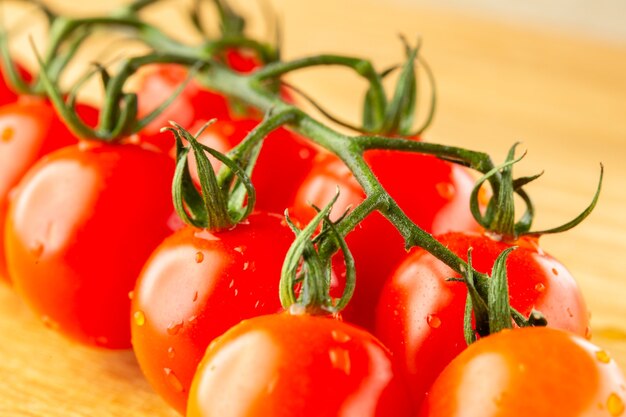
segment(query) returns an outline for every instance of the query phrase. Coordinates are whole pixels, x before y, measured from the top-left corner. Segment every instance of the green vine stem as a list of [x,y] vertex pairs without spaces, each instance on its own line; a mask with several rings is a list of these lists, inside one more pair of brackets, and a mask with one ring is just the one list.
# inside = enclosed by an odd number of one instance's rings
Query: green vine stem
[[[458,273],[463,274],[470,270],[476,283],[475,287],[484,300],[488,300],[487,275],[475,271],[467,263],[414,223],[408,217],[382,186],[364,159],[364,152],[371,149],[385,149],[425,153],[469,167],[485,174],[495,196],[500,192],[503,180],[510,181],[508,174],[496,168],[487,154],[454,147],[403,139],[369,135],[347,136],[318,121],[298,108],[285,101],[269,87],[278,82],[281,76],[300,69],[321,66],[336,65],[350,68],[369,82],[368,103],[372,107],[369,125],[376,132],[384,127],[388,104],[382,84],[382,75],[376,72],[371,62],[364,59],[334,55],[323,55],[298,59],[287,62],[274,62],[249,74],[236,73],[218,61],[211,60],[211,46],[206,44],[193,46],[183,44],[168,37],[155,27],[143,22],[133,15],[76,20],[66,19],[60,27],[58,37],[65,37],[84,26],[120,27],[133,29],[135,36],[159,52],[147,58],[135,58],[138,65],[142,60],[172,62],[199,68],[195,78],[204,86],[255,107],[268,115],[260,127],[229,154],[234,160],[253,157],[265,134],[281,125],[285,125],[336,155],[346,164],[366,194],[365,200],[333,226],[338,235],[343,237],[372,212],[378,211],[392,223],[404,239],[406,249],[419,245]],[[328,259],[341,247],[334,237],[318,241],[317,254],[323,259]],[[120,92],[126,75],[109,82],[108,91]],[[532,206],[522,188],[523,181],[518,182],[516,192],[529,204],[528,211],[532,213]],[[233,174],[224,166],[218,176],[218,184]],[[235,45],[261,45],[252,41]],[[133,96],[121,95],[122,100],[132,100]],[[405,66],[405,73],[411,73],[411,66]],[[414,60],[417,50],[408,55]],[[119,113],[120,118],[124,119],[125,114]]]

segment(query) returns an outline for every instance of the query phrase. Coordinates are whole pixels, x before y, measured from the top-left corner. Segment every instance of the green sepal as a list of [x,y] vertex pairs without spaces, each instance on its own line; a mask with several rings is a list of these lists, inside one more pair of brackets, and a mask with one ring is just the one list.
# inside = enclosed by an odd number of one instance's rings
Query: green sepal
[[517,247],[509,247],[502,252],[497,258],[494,264],[488,290],[489,331],[489,334],[493,334],[505,329],[512,328],[511,315],[511,311],[509,297],[506,263],[508,256]]
[[[515,237],[515,215],[514,192],[512,173],[512,166],[523,158],[525,154],[515,160],[515,150],[519,143],[515,143],[511,148],[508,154],[505,162],[493,168],[477,181],[470,195],[470,210],[475,219],[482,227],[491,232],[501,235],[511,237]],[[482,185],[487,181],[491,181],[493,176],[498,178],[498,188],[494,189],[494,193],[489,202],[484,214],[482,213],[478,196]]]
[[[236,163],[225,155],[200,143],[196,139],[210,123],[216,120],[208,123],[194,136],[178,125],[172,122],[173,127],[163,129],[173,132],[176,138],[177,163],[173,185],[173,202],[178,215],[186,223],[199,228],[207,228],[211,230],[219,230],[231,227],[244,219],[253,211],[256,195],[251,180],[244,170]],[[247,204],[244,206],[231,203],[231,181],[219,182],[206,153],[210,154],[219,160],[231,170],[247,192]],[[190,174],[187,157],[192,150],[196,160],[201,193],[196,189]],[[191,147],[184,147],[183,139],[189,143]]]
[[178,215],[184,223],[200,228],[204,227],[208,222],[207,213],[201,196],[194,184],[188,166],[188,156],[191,149],[184,146],[181,135],[177,129],[165,128],[161,131],[170,131],[175,135],[176,141],[176,167],[172,186],[173,204]]
[[[280,287],[280,300],[284,309],[288,309],[292,305],[297,303],[307,307],[311,306],[327,308],[331,304],[327,288],[321,288],[328,280],[324,266],[315,250],[311,240],[321,222],[328,217],[333,205],[337,200],[339,193],[337,192],[331,202],[322,209],[316,215],[302,230],[298,230],[289,220],[288,211],[284,212],[288,222],[296,234],[296,238],[290,247],[285,257],[281,272]],[[304,269],[304,276],[299,297],[295,293],[294,283],[301,265]]]
[[[489,335],[489,309],[487,304],[476,288],[476,284],[474,278],[474,271],[472,265],[472,249],[468,249],[468,257],[467,266],[464,271],[465,282],[468,290],[464,321],[464,331],[466,342],[469,344],[476,340],[476,333],[481,336]],[[476,325],[475,331],[472,326],[472,311]]]
[[382,131],[387,134],[401,133],[405,133],[411,130],[413,124],[417,98],[417,86],[415,65],[415,61],[419,50],[419,46],[409,50],[406,62],[402,67],[402,70],[397,83],[394,95],[388,106]]
[[386,99],[381,102],[381,98],[377,93],[377,87],[371,86],[366,93],[363,108],[363,130],[367,132],[380,132],[384,124],[386,110],[387,106]]
[[579,224],[589,216],[594,209],[598,201],[600,194],[602,186],[604,172],[604,168],[603,164],[600,164],[600,175],[596,191],[592,200],[585,210],[579,214],[576,218],[560,226],[554,228],[538,231],[526,232],[527,235],[539,235],[559,233],[566,231],[571,229]]

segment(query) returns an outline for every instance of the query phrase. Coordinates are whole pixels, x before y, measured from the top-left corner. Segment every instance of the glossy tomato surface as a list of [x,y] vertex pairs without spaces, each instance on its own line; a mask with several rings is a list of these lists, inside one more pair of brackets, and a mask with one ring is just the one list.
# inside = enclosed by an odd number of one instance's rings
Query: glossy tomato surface
[[[312,168],[317,150],[298,135],[280,127],[265,138],[251,178],[256,191],[256,202],[255,206],[257,210],[277,213],[282,215],[294,200],[296,193],[302,182]],[[248,119],[237,120],[219,120],[207,127],[199,138],[200,142],[223,153],[227,152],[242,141],[258,124],[258,120]],[[192,169],[192,175],[198,183],[194,157],[190,155],[190,165]],[[190,132],[194,133],[203,126],[205,122],[198,122]],[[216,159],[210,158],[215,170],[222,165]]]
[[243,319],[280,311],[279,280],[283,261],[294,235],[281,216],[258,212],[252,214],[247,220],[231,229],[217,232],[187,227],[167,238],[154,252],[144,267],[133,293],[132,310],[132,343],[141,368],[156,391],[180,412],[184,413],[193,375],[210,342]]
[[[475,182],[466,170],[431,156],[391,151],[370,151],[365,154],[366,160],[383,186],[412,220],[429,233],[441,233],[453,230],[475,230],[479,227],[472,217],[469,208],[469,196]],[[406,254],[402,237],[380,213],[373,213],[347,235],[347,242],[356,262],[357,284],[353,299],[343,313],[344,319],[370,329],[374,327],[375,307],[381,289],[387,277]],[[296,196],[293,215],[305,223],[316,214],[311,206],[324,207],[335,194],[338,186],[340,193],[330,218],[337,218],[349,208],[353,208],[365,199],[365,194],[347,167],[335,157],[324,155],[317,161],[313,170],[304,181]],[[338,261],[336,271],[341,276],[342,267]]]
[[446,368],[435,382],[421,410],[420,417],[554,417],[615,417],[624,415],[626,395],[626,381],[622,372],[607,352],[583,339],[570,333],[549,328],[526,328],[503,332],[484,338],[473,344],[462,353]]
[[413,415],[407,397],[405,385],[396,373],[387,349],[368,332],[332,318],[282,313],[254,318],[242,322],[228,331],[209,347],[194,379],[189,400],[187,417],[294,417],[317,417],[322,416],[345,417],[401,417]]
[[[11,103],[16,102],[19,96],[9,84],[6,75],[4,68],[2,63],[0,63],[0,106]],[[18,64],[17,69],[19,73],[25,81],[30,81],[32,78],[31,74]]]
[[171,232],[168,223],[173,215],[170,193],[174,167],[173,161],[167,155],[131,145],[83,144],[59,149],[39,161],[22,180],[9,206],[5,235],[8,268],[16,289],[48,326],[82,343],[110,348],[130,348],[130,301],[128,297],[144,262],[155,247]]
[[[41,157],[55,150],[68,145],[76,144],[78,140],[61,121],[48,101],[33,97],[22,97],[18,102],[0,107],[0,231],[4,230],[4,226],[10,190],[14,188],[30,167]],[[79,114],[89,124],[94,125],[97,120],[97,110],[91,106],[78,104],[77,109]],[[0,238],[0,278],[9,281],[5,258],[4,240]]]
[[169,151],[175,143],[172,134],[168,132],[160,133],[161,128],[170,126],[169,122],[174,121],[184,128],[189,129],[199,120],[209,120],[213,118],[224,119],[230,119],[230,113],[227,100],[224,96],[203,87],[194,79],[188,80],[188,70],[184,67],[172,64],[161,64],[144,67],[139,73],[140,80],[137,89],[139,117],[144,117],[164,103],[173,96],[181,85],[187,83],[179,94],[169,106],[154,120],[139,133],[141,140],[154,145],[165,151]]
[[[463,321],[467,290],[464,282],[448,282],[448,278],[460,276],[424,250],[418,249],[411,252],[384,286],[377,310],[376,335],[385,343],[404,366],[415,399],[418,404],[433,381],[448,363],[466,348],[463,330]],[[512,245],[519,246],[508,256],[507,269],[511,305],[527,317],[533,308],[543,313],[548,321],[549,326],[566,330],[584,336],[588,331],[588,311],[581,293],[573,277],[561,263],[543,251],[535,238],[524,238],[508,243],[496,240],[484,234],[448,233],[437,237],[439,241],[463,259],[467,259],[467,251],[471,246],[474,269],[490,274],[495,260],[502,251]]]

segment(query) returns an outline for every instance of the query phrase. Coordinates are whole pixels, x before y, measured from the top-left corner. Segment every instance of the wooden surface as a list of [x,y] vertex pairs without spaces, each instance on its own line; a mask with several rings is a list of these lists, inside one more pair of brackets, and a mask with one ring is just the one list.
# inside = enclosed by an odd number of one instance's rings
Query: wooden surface
[[[320,0],[313,2],[274,0],[284,25],[284,56],[290,58],[324,52],[332,52],[370,57],[379,69],[402,60],[402,47],[396,36],[400,32],[413,39],[419,35],[423,41],[423,52],[437,76],[439,104],[436,120],[426,136],[428,140],[486,150],[498,161],[502,160],[510,144],[521,140],[528,154],[517,173],[534,173],[545,169],[545,176],[529,189],[538,207],[537,227],[544,228],[568,221],[587,205],[595,189],[600,161],[606,165],[606,179],[598,208],[584,224],[564,235],[543,237],[542,246],[568,266],[581,285],[593,315],[594,342],[610,351],[623,368],[626,364],[626,188],[626,45],[608,44],[574,36],[505,25],[473,17],[364,0]],[[15,417],[143,416],[160,417],[176,415],[153,393],[140,374],[131,352],[107,352],[79,347],[45,328],[7,287],[0,285],[0,416]],[[290,78],[335,113],[354,121],[358,116],[363,85],[342,71],[323,70],[302,73]],[[163,18],[164,10],[150,13],[155,19]],[[7,11],[7,22],[14,15]],[[252,1],[239,2],[250,6]]]

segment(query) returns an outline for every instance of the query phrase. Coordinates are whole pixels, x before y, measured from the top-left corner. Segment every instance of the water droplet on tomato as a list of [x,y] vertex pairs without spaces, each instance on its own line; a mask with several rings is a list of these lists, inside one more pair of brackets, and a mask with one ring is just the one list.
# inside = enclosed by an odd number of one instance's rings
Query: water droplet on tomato
[[229,288],[233,288],[235,281],[233,280],[231,280],[229,284]]
[[455,194],[455,188],[453,184],[449,183],[442,182],[435,185],[436,190],[439,195],[443,198],[448,200],[453,198]]
[[244,261],[243,268],[244,271],[248,269],[250,265],[250,264],[247,260],[245,263]]
[[202,252],[198,251],[195,255],[195,262],[198,263],[202,263],[204,259],[204,254]]
[[234,291],[234,295],[237,296],[238,294],[238,289],[235,289]]
[[40,241],[36,241],[31,245],[30,250],[31,253],[38,261],[45,249],[44,244]]
[[340,343],[345,343],[351,340],[351,338],[348,334],[336,330],[332,330],[334,331],[331,331],[331,335],[334,340]]
[[193,315],[187,319],[188,323],[193,324],[198,318],[198,316],[197,315]]
[[303,148],[299,150],[299,157],[302,159],[308,159],[311,155],[311,151],[307,148]]
[[170,368],[164,368],[164,372],[168,383],[174,391],[179,392],[183,392],[184,388],[182,384],[178,378]]
[[329,350],[329,356],[332,366],[337,369],[342,371],[347,375],[349,375],[351,370],[351,361],[349,353],[347,350],[339,348],[334,348]]
[[167,351],[167,354],[168,358],[173,359],[174,359],[176,354],[174,349],[173,347],[169,347]]
[[440,327],[442,323],[440,318],[437,316],[433,314],[429,314],[426,319],[428,324],[431,328],[436,329]]
[[558,274],[558,270],[556,268],[552,268],[552,272],[556,277]]
[[0,137],[3,142],[8,142],[12,140],[15,134],[15,131],[13,127],[9,126],[4,128],[0,136]]
[[41,319],[45,327],[46,327],[53,330],[58,330],[59,326],[59,324],[53,320],[48,316],[47,315],[43,315],[42,317],[41,315]]
[[182,328],[183,326],[183,322],[181,319],[181,321],[174,323],[170,323],[166,329],[168,334],[172,336],[174,336],[178,334]]
[[596,358],[601,362],[607,364],[611,361],[611,357],[610,356],[607,352],[603,350],[600,350],[596,352]]
[[145,315],[143,311],[139,310],[134,312],[133,316],[135,324],[140,327],[144,325],[146,321]]
[[237,253],[243,254],[243,253],[245,249],[245,247],[243,246],[238,246],[234,248],[234,251],[239,252]]
[[536,291],[540,292],[544,292],[546,288],[544,283],[537,283],[534,288],[535,288]]
[[270,394],[274,391],[278,383],[279,379],[279,375],[276,375],[269,383],[267,386],[267,393]]
[[105,347],[108,345],[109,341],[107,337],[105,336],[99,336],[95,338],[95,341],[96,345],[103,347]]
[[256,309],[258,308],[260,304],[260,300],[257,300],[255,303],[254,308]]
[[611,416],[616,417],[623,415],[625,408],[623,400],[616,394],[612,392],[607,400],[607,409]]

